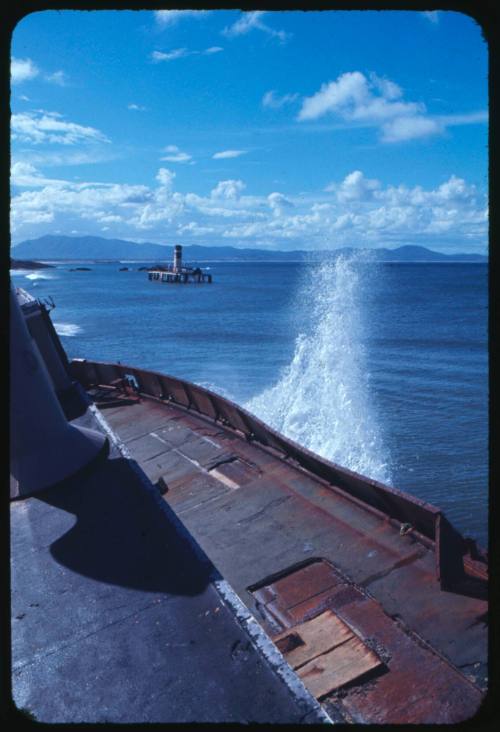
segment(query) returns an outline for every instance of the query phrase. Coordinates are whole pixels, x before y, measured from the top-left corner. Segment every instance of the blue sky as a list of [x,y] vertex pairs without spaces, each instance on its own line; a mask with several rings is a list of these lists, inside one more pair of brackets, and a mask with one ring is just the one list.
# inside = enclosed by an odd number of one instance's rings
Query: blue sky
[[11,53],[12,171],[12,242],[49,234],[87,234],[154,242],[287,249],[332,249],[343,246],[372,247],[420,244],[442,252],[487,252],[487,133],[488,129],[487,46],[474,19],[456,12],[364,11],[283,12],[195,11],[63,11],[42,11],[25,17],[14,31]]

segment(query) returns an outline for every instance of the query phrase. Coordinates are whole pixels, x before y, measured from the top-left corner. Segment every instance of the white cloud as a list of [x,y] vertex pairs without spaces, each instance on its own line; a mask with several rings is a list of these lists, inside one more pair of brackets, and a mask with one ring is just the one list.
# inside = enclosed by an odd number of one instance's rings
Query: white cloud
[[171,171],[166,168],[160,168],[157,174],[156,179],[160,184],[163,187],[169,190],[171,190],[173,186],[173,180],[175,177],[175,172]]
[[340,185],[332,184],[328,186],[325,190],[330,191],[335,191],[337,195],[337,199],[341,202],[354,201],[366,201],[372,199],[374,194],[380,187],[380,182],[375,179],[366,179],[361,171],[356,170],[346,176]]
[[181,58],[191,55],[192,52],[185,48],[179,48],[166,53],[165,52],[155,51],[151,54],[151,56],[154,62],[159,62],[175,60]]
[[66,86],[68,82],[67,79],[67,75],[62,71],[60,70],[53,73],[47,74],[44,75],[44,79],[49,82],[55,84],[59,86]]
[[176,231],[180,234],[186,234],[198,237],[202,236],[205,237],[208,235],[213,235],[217,233],[217,229],[215,227],[207,226],[200,226],[196,221],[191,221],[188,223],[183,225],[179,225]]
[[262,102],[262,106],[266,108],[278,109],[284,106],[292,103],[298,99],[299,93],[287,94],[280,96],[275,94],[274,90],[270,90],[263,95]]
[[369,79],[359,71],[343,73],[336,80],[323,84],[317,93],[304,99],[297,119],[301,121],[314,120],[329,114],[335,115],[352,124],[367,123],[379,128],[382,142],[392,143],[427,137],[442,133],[445,127],[439,118],[428,116],[424,103],[402,101],[403,92],[395,82],[372,73]]
[[153,194],[146,186],[94,183],[77,183],[69,181],[46,179],[35,167],[19,164],[13,167],[12,173],[18,185],[21,183],[28,184],[39,189],[24,191],[12,198],[12,224],[15,230],[34,223],[49,222],[59,219],[81,224],[83,220],[90,222],[110,221],[112,217],[127,214],[137,208],[144,208],[148,201],[154,198]]
[[181,163],[186,163],[192,161],[192,156],[186,153],[181,151],[176,145],[170,145],[164,148],[164,152],[169,153],[160,159],[163,161]]
[[443,132],[443,128],[437,120],[421,116],[410,116],[396,118],[382,125],[382,142],[396,142],[425,137]]
[[244,181],[234,179],[220,181],[209,194],[202,196],[195,192],[181,193],[175,190],[175,173],[167,168],[160,168],[150,186],[112,183],[84,182],[50,179],[32,164],[17,160],[12,169],[12,183],[22,190],[12,197],[12,222],[14,241],[59,230],[68,232],[74,229],[96,234],[106,225],[109,235],[136,239],[146,232],[149,240],[158,241],[180,236],[185,243],[193,240],[215,245],[225,239],[236,245],[278,248],[337,248],[343,246],[394,246],[411,243],[419,243],[438,250],[485,250],[487,238],[487,197],[462,178],[451,174],[434,187],[386,185],[356,169],[329,187],[329,191],[292,196],[276,191],[263,195],[247,195]]
[[247,153],[243,150],[227,150],[225,151],[217,152],[211,157],[214,159],[224,159],[237,158]]
[[51,147],[36,146],[22,149],[22,160],[33,165],[47,167],[84,165],[107,162],[118,159],[120,155],[119,151],[111,146],[107,145],[89,143],[79,148],[77,146],[67,145],[60,147]]
[[343,73],[337,80],[322,85],[319,91],[311,97],[305,98],[298,116],[300,121],[317,119],[329,113],[339,114],[344,119],[356,121],[372,121],[377,122],[405,115],[414,115],[425,110],[422,104],[395,101],[395,98],[401,96],[401,91],[393,82],[383,81],[377,77],[375,81],[370,82],[360,71]]
[[191,156],[189,154],[182,152],[172,154],[159,158],[163,161],[179,163],[186,163],[192,160]]
[[216,187],[211,192],[211,197],[215,199],[237,200],[246,186],[241,180],[226,180],[224,181],[220,181]]
[[22,59],[12,58],[11,65],[11,78],[13,84],[18,84],[33,79],[39,75],[40,71],[30,58]]
[[374,86],[378,89],[381,94],[385,99],[390,100],[397,99],[401,97],[403,93],[401,88],[394,82],[384,77],[379,77],[376,73],[372,72],[370,75],[370,80]]
[[17,84],[37,78],[40,78],[47,82],[56,84],[60,86],[66,86],[67,82],[67,75],[61,70],[50,73],[43,73],[40,69],[30,58],[20,59],[13,57],[11,61],[11,79],[13,84]]
[[272,211],[275,216],[282,216],[288,208],[293,208],[294,204],[291,200],[281,193],[277,192],[274,192],[268,195],[267,200]]
[[48,181],[35,166],[27,162],[17,161],[11,167],[11,184],[21,187],[35,187],[49,183],[53,183],[55,181]]
[[284,43],[291,35],[282,30],[277,31],[263,22],[262,18],[266,13],[263,11],[244,12],[239,19],[231,26],[224,28],[222,34],[230,38],[244,35],[255,29],[262,31],[271,36],[277,38]]
[[126,107],[130,110],[135,111],[147,111],[147,109],[145,106],[139,105],[135,103],[131,103]]
[[174,25],[181,20],[189,18],[196,19],[201,19],[210,13],[210,11],[202,10],[160,10],[155,12],[155,19],[157,24],[162,27],[165,27]]
[[152,60],[156,63],[167,61],[177,60],[177,59],[195,55],[213,55],[223,51],[224,49],[218,46],[213,46],[201,51],[184,48],[175,49],[168,52],[154,51],[151,55]]
[[109,142],[108,138],[100,131],[92,127],[64,121],[59,113],[38,110],[30,112],[16,114],[12,115],[11,122],[12,138],[33,144],[48,143],[53,143],[65,145],[73,145],[79,143]]
[[445,115],[440,115],[435,118],[437,122],[447,127],[449,126],[488,123],[489,119],[488,111],[480,111],[465,114]]
[[444,201],[465,201],[475,194],[475,190],[472,186],[467,186],[465,180],[452,175],[449,180],[439,186],[436,193],[436,198],[441,199]]

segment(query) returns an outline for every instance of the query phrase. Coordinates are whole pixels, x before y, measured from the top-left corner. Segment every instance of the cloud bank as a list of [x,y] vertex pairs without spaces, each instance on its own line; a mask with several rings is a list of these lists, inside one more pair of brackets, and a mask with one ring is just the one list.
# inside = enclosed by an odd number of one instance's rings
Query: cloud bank
[[34,165],[17,161],[12,167],[12,227],[15,240],[42,235],[58,229],[68,231],[75,229],[93,233],[166,242],[171,238],[184,243],[219,244],[225,241],[237,246],[286,249],[328,249],[342,246],[363,247],[394,246],[419,243],[441,251],[484,251],[488,222],[486,197],[460,177],[451,175],[434,188],[408,187],[399,183],[384,185],[380,180],[368,177],[360,170],[354,170],[341,179],[332,181],[321,191],[295,196],[276,190],[264,195],[253,195],[240,178],[220,180],[207,194],[175,191],[175,172],[163,167],[158,170],[153,185],[88,182],[78,182],[47,177]]

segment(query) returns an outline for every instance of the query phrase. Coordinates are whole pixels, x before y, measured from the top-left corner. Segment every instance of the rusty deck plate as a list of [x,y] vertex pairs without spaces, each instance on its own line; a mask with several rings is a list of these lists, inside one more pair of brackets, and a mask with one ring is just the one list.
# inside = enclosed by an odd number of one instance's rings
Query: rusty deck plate
[[[223,575],[273,637],[330,610],[350,628],[370,658],[372,652],[380,661],[373,674],[362,674],[320,693],[324,707],[340,707],[353,721],[385,723],[403,722],[456,722],[472,716],[480,706],[487,683],[487,643],[488,605],[483,583],[444,591],[436,570],[436,544],[416,530],[399,531],[402,525],[391,518],[393,511],[409,513],[412,503],[396,492],[387,493],[389,515],[360,499],[364,489],[359,476],[353,476],[355,495],[346,492],[346,483],[335,483],[335,470],[327,480],[295,459],[278,452],[280,440],[255,421],[262,440],[254,441],[249,433],[242,434],[248,415],[234,406],[219,410],[218,395],[202,393],[218,416],[217,421],[197,413],[189,386],[167,377],[186,398],[185,406],[142,396],[140,403],[106,410],[105,418],[152,481],[164,486],[164,496]],[[416,503],[416,515],[424,534],[440,511]],[[376,500],[384,495],[381,486],[374,486]],[[107,378],[116,377],[116,371],[111,370]],[[231,417],[234,424],[223,423]]]
[[[312,693],[322,698],[325,704],[340,704],[354,721],[384,723],[447,723],[463,720],[472,714],[481,704],[481,692],[461,673],[399,620],[389,616],[381,605],[360,588],[351,583],[327,562],[320,560],[300,566],[277,578],[272,578],[251,589],[265,627],[291,665],[295,668]],[[345,642],[354,644],[354,648],[346,647],[346,656],[333,654],[335,647],[342,647]],[[302,662],[308,654],[309,646],[311,658],[322,647],[324,656],[318,652],[315,666],[310,659],[305,667]],[[345,685],[340,698],[334,693]],[[376,672],[376,677],[365,677],[368,672]],[[345,673],[336,672],[345,666]],[[331,643],[330,656],[326,651]]]

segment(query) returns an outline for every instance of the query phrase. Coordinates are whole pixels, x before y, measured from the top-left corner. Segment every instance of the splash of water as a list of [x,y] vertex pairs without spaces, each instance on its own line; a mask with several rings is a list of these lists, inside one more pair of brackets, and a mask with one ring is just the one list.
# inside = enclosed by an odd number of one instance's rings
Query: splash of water
[[50,280],[55,278],[51,275],[43,273],[35,272],[26,275],[25,274],[26,278],[32,281],[39,280]]
[[277,383],[249,401],[245,407],[271,426],[305,447],[338,464],[377,480],[387,483],[391,482],[389,463],[382,443],[381,432],[370,398],[369,376],[364,338],[363,316],[368,270],[367,255],[354,253],[309,268],[307,280],[297,301],[305,323],[311,322],[307,332],[301,332],[296,341],[293,359],[281,375]]
[[71,337],[76,335],[82,332],[82,328],[77,324],[67,323],[54,322],[54,327],[58,335]]

